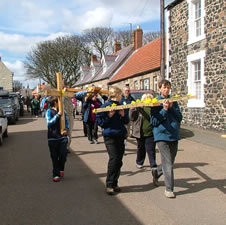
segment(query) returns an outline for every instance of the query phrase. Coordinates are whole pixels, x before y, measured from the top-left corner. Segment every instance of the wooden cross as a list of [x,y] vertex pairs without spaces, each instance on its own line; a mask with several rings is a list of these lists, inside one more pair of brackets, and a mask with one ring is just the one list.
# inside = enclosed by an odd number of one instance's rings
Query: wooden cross
[[64,91],[63,86],[63,77],[61,72],[59,72],[56,74],[57,78],[57,90],[49,89],[51,90],[46,90],[45,93],[46,96],[54,96],[58,97],[58,104],[59,112],[61,112],[62,113],[60,118],[60,122],[61,134],[65,128],[65,123],[64,106],[64,97],[74,97],[74,93],[70,92]]
[[65,129],[65,125],[64,106],[64,97],[74,97],[74,93],[76,92],[83,91],[87,91],[87,93],[94,93],[94,92],[102,94],[108,94],[108,90],[103,90],[100,88],[94,87],[90,89],[82,89],[66,88],[66,92],[63,88],[63,76],[61,72],[59,72],[56,74],[57,78],[57,90],[49,89],[51,90],[46,90],[44,93],[44,95],[49,96],[54,96],[58,97],[58,104],[59,112],[63,113],[62,114],[60,120],[60,124],[61,132]]

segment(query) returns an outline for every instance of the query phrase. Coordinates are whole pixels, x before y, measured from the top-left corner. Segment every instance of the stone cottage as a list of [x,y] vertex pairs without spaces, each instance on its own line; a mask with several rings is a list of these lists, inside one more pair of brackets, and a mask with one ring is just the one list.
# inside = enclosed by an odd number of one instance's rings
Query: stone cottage
[[161,39],[159,38],[143,46],[142,45],[142,38],[140,48],[137,49],[122,66],[117,72],[110,80],[108,83],[110,85],[116,85],[122,89],[125,85],[129,85],[131,89],[138,90],[152,90],[156,91],[158,90],[157,86],[157,82],[159,78],[160,74],[160,55]]
[[2,61],[0,56],[0,90],[6,90],[11,92],[13,89],[13,73],[7,68],[3,62]]
[[167,34],[167,77],[172,81],[172,94],[178,94],[185,95],[189,93],[198,97],[180,105],[183,112],[183,123],[189,125],[200,127],[206,129],[211,129],[223,132],[225,128],[226,102],[225,63],[225,15],[224,11],[226,4],[225,0],[182,0],[168,1],[166,6]]

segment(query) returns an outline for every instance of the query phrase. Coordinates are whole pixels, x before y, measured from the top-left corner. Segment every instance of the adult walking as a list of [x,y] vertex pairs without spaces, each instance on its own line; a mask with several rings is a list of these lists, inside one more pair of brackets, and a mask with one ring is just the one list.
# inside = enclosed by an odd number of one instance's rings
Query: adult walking
[[175,159],[178,149],[178,140],[180,140],[179,129],[180,131],[180,124],[182,120],[182,115],[177,102],[171,102],[168,100],[171,87],[171,83],[167,80],[163,79],[165,80],[160,81],[158,86],[159,86],[160,94],[157,99],[165,100],[162,105],[158,107],[152,107],[151,112],[151,124],[153,128],[154,139],[158,146],[160,152],[162,165],[158,166],[156,170],[152,170],[153,179],[153,183],[157,183],[160,176],[164,173],[165,187],[165,196],[169,198],[175,198],[174,189],[174,173],[173,168]]
[[[146,157],[146,152],[147,154],[149,159],[150,167],[153,169],[157,167],[156,160],[156,154],[154,138],[152,128],[150,122],[151,108],[149,107],[140,108],[138,107],[139,108],[134,108],[130,109],[130,119],[132,126],[132,134],[134,138],[135,136],[137,143],[137,148],[136,165],[138,169],[142,168]],[[140,100],[144,101],[149,98],[153,98],[154,97],[150,94],[144,94]]]
[[[107,173],[106,184],[106,194],[112,195],[116,193],[121,191],[118,185],[118,180],[120,175],[120,171],[123,164],[122,161],[125,149],[124,141],[127,134],[127,130],[125,126],[129,121],[128,114],[123,111],[125,110],[118,110],[120,111],[101,112],[97,114],[97,121],[98,125],[102,128],[102,133],[104,141],[109,157]],[[122,90],[116,87],[112,87],[109,91],[109,100],[100,107],[104,108],[113,104],[120,105],[121,100],[122,96]]]

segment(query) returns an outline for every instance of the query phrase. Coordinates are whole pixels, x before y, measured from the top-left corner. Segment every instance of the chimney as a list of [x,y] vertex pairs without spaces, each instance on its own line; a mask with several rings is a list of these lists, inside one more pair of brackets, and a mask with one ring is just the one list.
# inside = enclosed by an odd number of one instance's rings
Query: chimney
[[97,58],[96,55],[91,55],[91,61],[93,64],[96,60],[97,62]]
[[141,28],[139,27],[141,26],[137,26],[137,28],[134,32],[133,30],[132,39],[132,41],[134,49],[135,50],[140,49],[138,48],[142,47],[143,36],[143,32]]
[[121,50],[121,43],[116,41],[114,43],[114,54],[118,53],[116,52],[120,50]]

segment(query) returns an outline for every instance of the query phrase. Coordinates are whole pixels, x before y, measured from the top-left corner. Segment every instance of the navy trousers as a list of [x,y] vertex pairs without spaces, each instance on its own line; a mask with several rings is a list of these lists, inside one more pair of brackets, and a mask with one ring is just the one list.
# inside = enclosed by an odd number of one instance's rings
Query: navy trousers
[[156,160],[156,152],[155,147],[156,145],[154,141],[154,137],[150,136],[149,137],[145,137],[137,138],[137,154],[136,163],[139,165],[143,165],[146,157],[146,152],[148,155],[150,166],[151,168],[156,167],[157,167]]
[[64,171],[65,164],[67,157],[67,148],[68,138],[66,137],[60,140],[48,141],[49,151],[50,149],[50,154],[52,162],[53,169],[52,171],[53,177],[58,176],[60,176],[60,171]]
[[106,146],[109,157],[107,175],[106,182],[106,186],[112,188],[117,186],[118,184],[118,180],[120,175],[120,171],[123,164],[122,160],[124,153],[125,149],[124,140],[126,138],[117,136],[118,137],[110,136],[104,136],[104,138],[105,146]]

